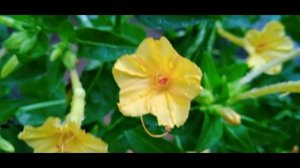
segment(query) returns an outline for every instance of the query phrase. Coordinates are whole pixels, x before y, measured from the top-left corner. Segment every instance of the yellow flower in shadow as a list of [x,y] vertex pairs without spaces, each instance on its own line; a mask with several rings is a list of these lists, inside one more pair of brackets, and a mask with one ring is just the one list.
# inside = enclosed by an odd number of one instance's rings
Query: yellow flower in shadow
[[200,82],[202,75],[200,68],[194,63],[178,54],[173,48],[169,41],[165,37],[161,37],[158,41],[151,38],[145,39],[138,47],[135,54],[129,55],[125,55],[118,59],[113,68],[113,75],[120,89],[120,99],[118,105],[120,112],[127,116],[138,117],[150,113],[156,116],[158,121],[158,125],[173,128],[175,124],[178,127],[184,124],[188,117],[191,100],[201,93],[202,87],[200,86]]
[[[242,46],[247,51],[249,55],[247,59],[247,63],[251,68],[256,69],[269,62],[275,59],[286,55],[293,50],[294,46],[292,40],[285,34],[284,25],[277,21],[271,21],[260,31],[253,29],[247,32],[243,39],[236,37],[223,29],[219,24],[218,29],[219,34],[236,44]],[[278,65],[271,68],[264,73],[271,75],[277,74],[281,72],[282,65]]]
[[25,127],[22,133],[20,133],[18,137],[26,142],[29,146],[33,148],[35,153],[92,153],[96,152],[98,153],[107,152],[107,144],[100,139],[95,137],[91,134],[87,133],[79,127],[73,122],[61,123],[61,119],[53,117],[49,117],[43,125],[39,127],[25,126]]
[[56,117],[49,117],[42,126],[39,127],[25,126],[23,131],[18,135],[18,138],[25,141],[28,145],[34,149],[34,152],[41,153],[102,153],[107,152],[108,145],[103,141],[99,138],[97,138],[81,129],[81,124],[84,116],[85,96],[85,90],[83,89],[77,73],[75,69],[71,69],[71,76],[73,95],[70,113],[66,117],[65,121],[62,123],[60,119]]

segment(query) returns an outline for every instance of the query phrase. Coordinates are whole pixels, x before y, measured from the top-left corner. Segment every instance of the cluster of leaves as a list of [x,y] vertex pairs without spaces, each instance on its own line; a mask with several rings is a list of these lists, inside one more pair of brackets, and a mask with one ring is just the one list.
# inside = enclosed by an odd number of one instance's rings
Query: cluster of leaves
[[[227,105],[230,97],[238,92],[235,88],[236,82],[250,70],[244,62],[246,53],[241,49],[218,36],[215,29],[215,22],[220,21],[226,29],[241,36],[250,28],[259,28],[270,20],[279,19],[286,27],[287,34],[291,36],[296,42],[300,40],[300,34],[297,28],[300,17],[296,16],[151,16],[144,15],[134,16],[100,16],[92,15],[86,16],[9,16],[12,20],[4,21],[0,20],[5,25],[0,25],[0,40],[3,48],[7,50],[6,54],[0,57],[0,67],[1,71],[0,88],[0,150],[2,137],[14,146],[16,152],[32,152],[31,148],[17,138],[18,133],[22,131],[24,125],[40,125],[50,116],[55,116],[63,118],[68,111],[70,98],[68,77],[62,60],[50,61],[50,56],[53,51],[61,42],[69,44],[76,49],[79,60],[78,66],[81,71],[81,80],[86,91],[85,117],[83,127],[86,131],[100,137],[109,144],[108,152],[186,152],[190,151],[201,152],[208,148],[213,152],[289,152],[294,145],[300,145],[300,118],[299,97],[295,95],[282,96],[272,95],[253,100],[244,100],[231,105],[242,117],[242,124],[237,126],[228,125],[219,115],[210,113],[207,109],[214,104]],[[180,54],[195,62],[201,69],[203,73],[202,86],[211,93],[211,99],[201,96],[197,97],[192,103],[188,120],[182,127],[173,129],[170,136],[160,139],[151,138],[143,130],[139,118],[124,117],[118,110],[117,106],[119,89],[112,76],[112,68],[114,61],[124,54],[133,53],[140,42],[147,36],[158,36],[165,35]],[[281,81],[300,79],[300,69],[296,61],[291,61],[285,64],[283,72],[279,75],[275,76],[262,75],[246,87],[252,88]],[[7,74],[3,72],[7,61],[15,55],[20,62],[15,69]],[[156,132],[162,131],[153,116],[145,116],[145,122],[151,131]]]

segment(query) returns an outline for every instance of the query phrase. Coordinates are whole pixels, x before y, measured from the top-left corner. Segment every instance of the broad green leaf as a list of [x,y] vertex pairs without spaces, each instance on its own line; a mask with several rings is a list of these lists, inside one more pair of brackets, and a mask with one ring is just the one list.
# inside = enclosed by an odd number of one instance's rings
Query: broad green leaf
[[273,129],[266,126],[264,126],[258,123],[254,120],[248,117],[244,116],[242,118],[242,123],[248,128],[250,137],[253,137],[253,141],[257,144],[262,145],[264,145],[272,143],[281,142],[289,138],[289,136],[288,134],[277,129]]
[[1,100],[0,103],[0,110],[1,108],[0,115],[0,124],[4,123],[5,122],[11,118],[12,118],[19,108],[21,106],[27,103],[29,101],[21,100],[14,100],[4,99],[6,100]]
[[161,139],[153,138],[146,134],[144,130],[141,128],[135,128],[137,129],[128,130],[124,132],[124,134],[129,143],[131,148],[133,151],[138,153],[143,152],[155,153],[174,152],[180,152],[180,150],[172,143],[174,142],[165,141],[167,140]]
[[58,31],[59,36],[64,40],[67,41],[74,41],[75,39],[75,32],[74,28],[72,24],[69,20],[64,21],[62,24],[60,24]]
[[139,15],[135,16],[140,22],[150,27],[155,28],[164,29],[162,30],[175,29],[185,28],[187,27],[196,25],[200,23],[202,19],[203,20],[216,19],[219,17],[215,16],[200,16],[196,15],[192,16],[182,15],[175,15],[177,16],[171,15]]
[[[31,153],[33,152],[32,148],[31,148],[23,141],[18,138],[18,134],[23,130],[23,126],[18,126],[15,124],[11,123],[7,125],[7,128],[1,129],[0,128],[0,133],[3,138],[8,141],[14,146],[16,154],[17,153]],[[1,150],[0,152],[1,154]]]
[[220,117],[212,115],[208,113],[205,113],[204,121],[199,137],[197,141],[197,146],[196,148],[197,152],[201,152],[206,149],[211,147],[217,143],[220,139],[222,137],[223,131],[223,123]]
[[86,91],[86,111],[84,123],[88,123],[96,121],[102,122],[104,116],[116,108],[116,106],[118,99],[118,93],[119,89],[114,80],[111,71],[112,67],[113,66],[109,64],[105,64],[104,66],[99,67],[99,68],[92,71],[86,71],[82,74],[82,78],[81,79],[84,87]]
[[300,31],[299,33],[298,29],[300,22],[300,15],[286,15],[288,16],[283,16],[281,20],[281,21],[285,26],[285,30],[289,36],[290,35],[293,38],[291,39],[298,40],[296,41],[300,42]]
[[113,61],[125,54],[130,54],[134,52],[135,50],[135,45],[131,42],[124,38],[116,34],[110,32],[97,30],[98,29],[84,28],[82,29],[78,29],[76,32],[77,40],[79,43],[79,49],[78,54],[79,56],[102,61]]
[[241,78],[241,77],[245,75],[248,69],[248,65],[245,63],[236,63],[238,64],[233,64],[229,66],[222,69],[221,72],[225,75],[228,82],[232,82],[237,80]]
[[222,140],[226,142],[227,143],[223,144],[225,148],[232,152],[252,152],[250,153],[256,152],[256,149],[252,141],[252,139],[246,127],[242,126],[244,125],[234,126],[224,125],[224,135]]

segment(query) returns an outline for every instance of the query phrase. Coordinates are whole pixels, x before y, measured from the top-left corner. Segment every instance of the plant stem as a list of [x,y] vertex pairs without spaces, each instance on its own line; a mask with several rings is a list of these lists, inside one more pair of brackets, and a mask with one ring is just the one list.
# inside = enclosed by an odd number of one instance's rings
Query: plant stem
[[266,95],[276,93],[286,93],[284,92],[293,93],[300,93],[300,81],[292,81],[288,82],[284,82],[271,85],[260,88],[256,88],[244,93],[243,93],[236,97],[236,100],[241,100],[251,98],[255,98],[257,97]]
[[300,49],[296,49],[292,51],[287,55],[274,60],[262,66],[258,69],[255,69],[251,71],[241,79],[240,80],[238,86],[240,86],[250,82],[255,78],[257,77],[272,67],[279,65],[289,60],[290,60],[295,57],[300,55]]
[[20,106],[20,110],[25,111],[30,111],[43,108],[47,108],[53,106],[63,105],[67,102],[63,99],[62,100],[58,100],[45,102],[33,104],[21,107]]
[[220,25],[222,24],[218,22],[216,23],[217,31],[222,37],[223,37],[239,46],[243,47],[244,46],[244,42],[243,38],[238,37],[223,29],[222,25]]

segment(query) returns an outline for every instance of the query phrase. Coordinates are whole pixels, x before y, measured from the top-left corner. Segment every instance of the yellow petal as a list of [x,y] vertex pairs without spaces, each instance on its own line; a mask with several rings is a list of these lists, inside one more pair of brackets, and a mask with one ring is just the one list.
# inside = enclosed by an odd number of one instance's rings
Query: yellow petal
[[156,116],[158,121],[158,125],[163,126],[167,126],[171,128],[173,128],[175,124],[178,127],[184,124],[188,117],[190,105],[190,100],[183,98],[178,97],[167,92],[163,93],[161,93],[152,95],[151,100],[151,113]]
[[282,66],[283,65],[278,65],[276,66],[271,68],[265,72],[266,74],[271,75],[279,74],[281,72]]
[[131,116],[135,117],[143,115],[148,113],[149,111],[148,104],[149,96],[151,93],[151,89],[148,85],[148,81],[139,81],[139,83],[136,83],[130,87],[127,87],[120,90],[120,103],[118,104],[120,112],[124,114],[126,116]]
[[66,148],[65,150],[70,153],[100,153],[107,152],[108,145],[105,142],[98,138],[88,133],[86,133],[82,130],[77,127],[76,124],[72,123],[70,123],[65,127],[64,131],[65,133],[69,132],[73,134],[74,138],[69,140],[70,141],[66,144]]
[[34,152],[41,153],[52,153],[63,152],[68,153],[73,152],[71,153],[94,152],[107,152],[107,144],[101,140],[91,135],[86,133],[82,130],[74,123],[68,123],[62,124],[59,118],[50,117],[46,121],[43,126],[37,127],[25,126],[24,131],[19,134],[19,138],[25,141],[28,145],[34,149]]
[[146,69],[143,65],[138,62],[134,56],[125,55],[118,59],[113,68],[113,76],[117,83],[120,88],[124,88],[133,84],[134,84],[140,80],[147,78],[147,74]]
[[251,55],[253,56],[248,57],[247,62],[248,66],[253,68],[256,69],[260,67],[266,63],[265,59],[262,58],[262,57],[255,55]]
[[147,68],[153,71],[155,71],[158,69],[162,70],[166,70],[168,67],[170,62],[175,59],[178,54],[174,49],[170,43],[165,37],[161,37],[159,40],[155,40],[152,38],[148,38],[143,41],[139,46],[137,49],[136,54],[139,59],[143,62]]
[[202,77],[202,73],[200,69],[197,65],[186,58],[182,57],[179,57],[178,61],[177,61],[173,72],[172,73],[172,83],[170,87],[170,92],[177,95],[181,97],[184,97],[191,100],[195,98],[195,97],[199,95],[202,89],[200,85],[200,81]]

